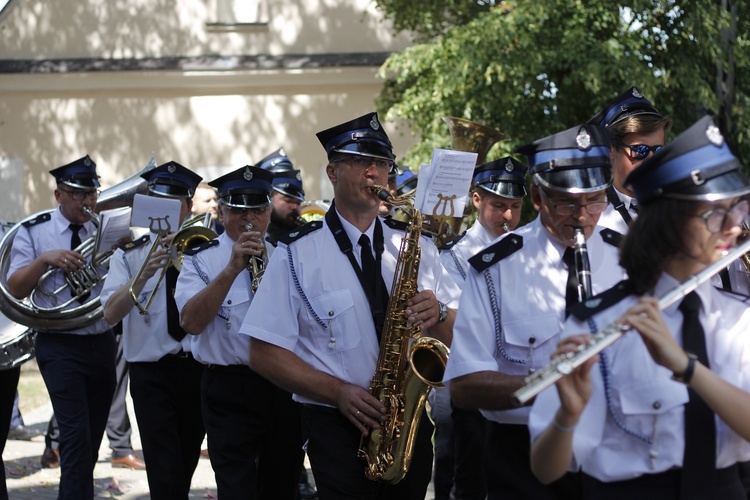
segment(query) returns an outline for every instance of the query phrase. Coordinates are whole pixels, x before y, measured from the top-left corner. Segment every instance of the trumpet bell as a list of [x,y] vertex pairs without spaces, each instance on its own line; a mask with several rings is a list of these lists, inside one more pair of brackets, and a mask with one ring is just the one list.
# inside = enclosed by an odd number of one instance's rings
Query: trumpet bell
[[186,250],[193,248],[218,237],[217,233],[208,227],[198,226],[191,226],[178,231],[172,240],[169,251],[172,264],[178,271],[181,271],[184,259],[184,254]]

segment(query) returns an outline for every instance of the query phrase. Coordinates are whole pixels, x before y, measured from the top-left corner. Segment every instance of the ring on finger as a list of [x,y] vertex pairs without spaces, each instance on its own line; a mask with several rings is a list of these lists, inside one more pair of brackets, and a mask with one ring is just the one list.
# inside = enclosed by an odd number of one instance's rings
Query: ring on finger
[[359,416],[361,412],[359,411],[361,410],[357,410],[355,414],[357,416]]

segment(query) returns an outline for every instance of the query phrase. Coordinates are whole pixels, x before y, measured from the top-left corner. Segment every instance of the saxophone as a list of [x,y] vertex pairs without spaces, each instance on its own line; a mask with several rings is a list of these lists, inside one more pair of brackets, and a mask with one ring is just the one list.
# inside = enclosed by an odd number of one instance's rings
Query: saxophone
[[[389,484],[395,484],[405,476],[411,464],[418,427],[430,387],[442,387],[442,379],[450,349],[435,338],[422,337],[418,325],[407,325],[404,312],[408,302],[418,291],[417,279],[421,252],[419,246],[422,224],[422,214],[413,208],[411,219],[401,243],[383,330],[376,370],[371,380],[370,391],[386,408],[386,420],[381,423],[381,427],[362,437],[358,455],[366,461],[365,475],[372,480],[378,479]],[[382,188],[374,187],[375,194],[391,203],[399,203]]]

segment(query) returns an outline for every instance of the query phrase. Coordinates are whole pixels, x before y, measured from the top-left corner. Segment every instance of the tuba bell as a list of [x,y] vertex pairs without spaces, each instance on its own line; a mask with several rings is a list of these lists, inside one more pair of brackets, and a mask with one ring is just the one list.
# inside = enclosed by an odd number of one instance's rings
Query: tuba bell
[[[11,295],[7,287],[7,274],[10,264],[10,255],[15,236],[24,223],[44,214],[53,212],[56,208],[33,214],[14,225],[4,236],[0,244],[0,311],[11,320],[35,330],[50,331],[67,331],[82,328],[98,321],[103,315],[103,310],[98,296],[91,296],[83,303],[71,308],[63,309],[58,307],[51,309],[41,308],[31,300],[31,295],[25,299],[17,299]],[[97,202],[97,210],[104,210],[131,205],[136,193],[147,192],[147,183],[140,175],[157,166],[154,157],[151,161],[142,169],[121,182],[103,191]],[[90,255],[94,246],[94,236],[84,241],[79,248]],[[107,276],[99,275],[100,280],[87,290],[70,288],[79,298],[85,296],[86,292]],[[46,282],[50,276],[43,276]],[[59,291],[68,290],[67,286]],[[31,293],[35,296],[36,289]],[[108,260],[101,263],[106,264]]]

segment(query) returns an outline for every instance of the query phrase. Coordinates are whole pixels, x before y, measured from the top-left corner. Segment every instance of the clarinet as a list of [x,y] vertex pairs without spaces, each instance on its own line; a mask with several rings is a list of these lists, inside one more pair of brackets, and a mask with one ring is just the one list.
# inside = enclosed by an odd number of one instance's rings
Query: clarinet
[[574,241],[574,261],[576,273],[578,281],[578,301],[582,302],[593,296],[592,289],[590,265],[584,232],[582,228],[575,228]]

